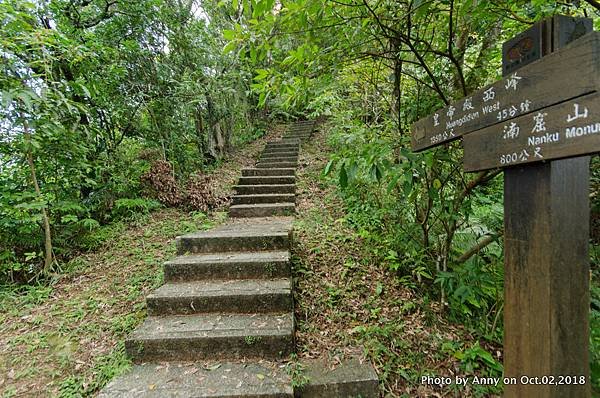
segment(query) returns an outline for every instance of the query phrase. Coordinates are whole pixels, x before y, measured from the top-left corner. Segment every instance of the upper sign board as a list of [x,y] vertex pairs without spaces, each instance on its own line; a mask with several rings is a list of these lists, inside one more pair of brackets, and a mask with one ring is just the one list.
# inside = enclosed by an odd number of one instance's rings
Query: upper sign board
[[590,33],[561,49],[510,74],[500,81],[483,88],[471,95],[443,108],[414,124],[412,132],[412,147],[415,152],[450,141],[472,132],[501,123],[532,112],[597,91],[600,85],[600,31]]

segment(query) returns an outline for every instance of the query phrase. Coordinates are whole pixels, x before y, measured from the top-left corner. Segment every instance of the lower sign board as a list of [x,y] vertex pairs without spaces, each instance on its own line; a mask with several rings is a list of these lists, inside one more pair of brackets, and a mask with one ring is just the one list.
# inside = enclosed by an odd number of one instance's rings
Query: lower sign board
[[463,137],[464,153],[464,169],[469,172],[516,165],[527,163],[578,156],[600,152],[600,93],[596,92],[556,105],[474,132]]
[[441,144],[490,126],[500,124],[515,118],[595,91],[600,89],[600,32],[592,32],[563,48],[512,73],[500,80],[471,94],[470,96],[457,101],[414,123],[412,130],[412,150],[418,151]]

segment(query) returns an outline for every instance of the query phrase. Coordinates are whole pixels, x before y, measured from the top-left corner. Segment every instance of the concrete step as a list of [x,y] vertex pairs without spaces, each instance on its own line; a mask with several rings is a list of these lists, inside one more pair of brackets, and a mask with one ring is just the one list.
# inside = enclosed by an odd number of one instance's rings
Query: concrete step
[[299,152],[288,152],[290,151],[282,152],[273,152],[267,151],[269,152],[264,152],[259,155],[262,157],[297,157],[299,156]]
[[238,185],[253,185],[268,184],[266,185],[273,184],[295,184],[295,176],[241,176],[238,182]]
[[262,184],[260,185],[238,185],[234,187],[235,190],[238,195],[265,194],[291,194],[295,193],[295,184]]
[[299,149],[301,145],[301,140],[300,140],[296,138],[292,137],[290,138],[282,139],[279,141],[275,141],[271,143],[269,143],[264,147],[286,147],[290,146],[296,149]]
[[[269,203],[295,203],[295,194],[258,194],[254,195],[236,195],[232,196],[232,205],[250,204]],[[268,168],[263,170],[269,170]]]
[[282,155],[297,156],[300,151],[298,149],[288,148],[265,148],[261,153],[261,155],[272,154]]
[[273,359],[287,357],[294,349],[294,322],[292,313],[285,314],[204,314],[149,317],[125,341],[126,352],[136,363],[152,361],[192,361],[206,359],[229,359],[258,358]]
[[173,282],[167,283],[154,291],[147,298],[148,315],[152,316],[169,315],[181,315],[212,312],[233,313],[277,313],[289,312],[293,310],[292,300],[291,281],[288,277],[283,279],[253,280],[217,280],[211,281]]
[[262,153],[260,156],[261,159],[276,158],[284,158],[297,159],[299,155],[298,153],[291,153],[288,152],[284,153]]
[[285,148],[300,149],[301,142],[298,140],[291,138],[293,139],[288,139],[276,141],[272,141],[265,144],[265,148]]
[[299,387],[295,390],[296,397],[307,398],[344,398],[351,397],[374,398],[379,397],[379,382],[377,374],[371,364],[367,362],[362,362],[357,359],[347,359],[339,363],[334,362],[330,363],[320,360],[303,361],[303,375],[307,380],[306,384]]
[[213,279],[260,279],[289,277],[291,273],[289,251],[276,251],[236,252],[215,253],[180,256],[164,264],[164,275],[165,281],[187,281]]
[[251,168],[242,169],[242,176],[295,176],[295,169],[293,168],[266,169]]
[[182,398],[186,397],[205,398],[237,398],[241,397],[256,398],[293,398],[292,382],[284,367],[274,362],[257,361],[240,363],[224,362],[207,363],[181,362],[166,364],[150,364],[134,365],[131,371],[112,381],[99,393],[98,398]]
[[284,216],[292,216],[295,212],[295,203],[261,203],[257,204],[243,204],[230,206],[229,211],[230,217],[261,217]]
[[265,148],[263,149],[284,149],[299,150],[300,146],[299,140],[298,141],[288,143],[284,142],[274,142],[266,144]]
[[279,162],[297,162],[298,158],[299,157],[262,157],[262,155],[259,159],[260,162],[268,162],[272,163]]
[[298,148],[290,148],[285,147],[281,148],[264,148],[262,153],[287,153],[287,152],[296,154],[300,151],[299,150]]
[[265,150],[267,151],[261,153],[260,155],[263,156],[276,156],[281,158],[287,156],[296,157],[299,155],[299,151],[279,151]]
[[[290,246],[292,227],[292,220],[281,219],[264,222],[254,219],[251,223],[246,221],[233,221],[209,231],[197,232],[177,237],[176,242],[178,255],[187,254],[235,251],[245,251],[288,250]],[[286,185],[280,185],[277,187],[289,187]],[[257,186],[263,188],[269,186]],[[252,188],[254,186],[243,186]]]
[[258,168],[296,168],[297,166],[297,162],[276,162],[266,161],[262,161],[257,163],[255,167]]
[[299,151],[300,149],[300,142],[301,141],[297,140],[298,144],[279,144],[267,145],[262,149],[265,150],[280,150],[295,151]]

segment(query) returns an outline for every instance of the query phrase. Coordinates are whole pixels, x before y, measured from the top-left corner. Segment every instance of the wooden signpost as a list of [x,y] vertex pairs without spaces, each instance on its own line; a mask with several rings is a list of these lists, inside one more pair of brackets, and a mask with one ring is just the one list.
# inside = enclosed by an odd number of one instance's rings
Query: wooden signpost
[[464,166],[466,171],[477,171],[504,167],[504,234],[505,244],[504,365],[505,397],[589,397],[591,392],[589,374],[589,155],[600,152],[600,32],[591,32],[591,20],[557,16],[540,22],[505,44],[503,50],[503,79],[416,122],[411,133],[413,150],[418,151],[462,137],[464,146]]

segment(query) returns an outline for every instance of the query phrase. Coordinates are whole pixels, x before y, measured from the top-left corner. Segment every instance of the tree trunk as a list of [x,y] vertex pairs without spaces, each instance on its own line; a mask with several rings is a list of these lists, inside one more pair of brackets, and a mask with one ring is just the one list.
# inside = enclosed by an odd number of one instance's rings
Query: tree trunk
[[[54,261],[51,232],[50,223],[46,208],[41,209],[43,223],[44,235],[45,239],[44,246],[44,263],[43,272],[47,275],[50,271]],[[37,178],[35,165],[31,149],[31,134],[28,123],[23,114],[20,115],[23,119],[24,135],[28,149],[26,155],[35,192],[39,199],[43,199]]]

